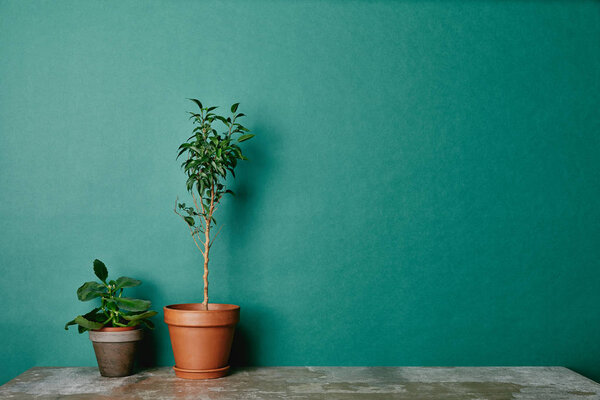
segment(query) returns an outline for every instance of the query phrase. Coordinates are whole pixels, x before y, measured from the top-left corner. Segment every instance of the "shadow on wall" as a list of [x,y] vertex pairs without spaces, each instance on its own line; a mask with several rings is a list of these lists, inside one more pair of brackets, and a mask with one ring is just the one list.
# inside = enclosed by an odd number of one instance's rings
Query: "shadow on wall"
[[252,336],[250,330],[241,322],[236,328],[231,351],[230,364],[233,367],[242,367],[255,365],[256,352],[256,348],[252,346]]
[[[257,134],[253,140],[246,142],[244,154],[250,159],[242,164],[236,180],[234,189],[236,196],[228,205],[228,219],[231,223],[231,231],[227,238],[227,248],[232,250],[233,256],[227,266],[227,283],[229,293],[237,293],[242,298],[251,298],[256,293],[261,293],[261,287],[249,287],[245,285],[240,285],[240,281],[244,281],[243,277],[250,273],[245,262],[238,262],[245,259],[242,255],[247,247],[252,245],[256,237],[252,228],[254,224],[253,220],[260,214],[255,211],[261,208],[261,201],[267,190],[268,177],[273,169],[272,165],[273,161],[264,147],[277,148],[279,143],[278,136],[270,133],[275,131],[273,127],[263,124],[255,124],[251,132]],[[260,332],[264,329],[264,323],[269,319],[268,310],[261,306],[257,308],[249,305],[242,305],[240,322],[236,328],[232,346],[230,363],[231,367],[254,366],[258,364],[258,356],[262,344]],[[252,274],[257,274],[256,267],[260,267],[261,263],[256,261],[252,269]]]
[[[161,360],[157,351],[159,344],[169,340],[168,336],[168,332],[163,321],[163,317],[162,306],[153,301],[151,309],[159,313],[151,319],[155,326],[155,330],[144,329],[144,336],[139,346],[138,359],[140,368],[154,367],[161,364]],[[143,284],[138,287],[132,288],[132,296],[144,299],[151,299],[162,298],[162,294],[160,290],[160,285],[157,285],[147,279],[142,279]]]
[[[249,160],[241,163],[238,173],[238,177],[234,180],[235,192],[235,200],[228,206],[230,219],[235,222],[234,230],[236,231],[235,239],[237,243],[229,243],[236,245],[244,244],[250,231],[245,229],[240,229],[248,226],[252,226],[249,219],[251,215],[250,211],[259,208],[257,203],[252,201],[257,199],[259,194],[264,194],[266,190],[265,185],[267,175],[270,170],[271,159],[269,159],[269,153],[264,151],[264,142],[268,141],[269,148],[276,147],[276,136],[266,134],[271,130],[260,125],[251,131],[257,136],[252,140],[245,142],[244,154]],[[242,234],[241,238],[238,234]]]
[[264,307],[257,308],[249,306],[242,309],[240,322],[236,328],[232,345],[230,361],[230,365],[235,368],[236,367],[256,366],[260,365],[259,355],[264,347],[269,345],[262,342],[265,341],[261,332],[265,332],[268,328],[266,325],[271,318],[270,311]]
[[[244,250],[248,245],[252,245],[253,229],[254,223],[252,219],[258,215],[255,211],[261,208],[261,198],[267,191],[266,183],[272,168],[272,161],[269,157],[269,153],[264,151],[265,144],[268,140],[269,148],[276,148],[278,144],[277,136],[267,132],[274,132],[270,127],[258,124],[252,131],[257,136],[252,140],[246,142],[244,153],[249,159],[240,166],[240,170],[233,186],[235,197],[228,205],[228,212],[227,219],[231,222],[230,226],[231,230],[227,236],[226,246],[234,253]],[[228,264],[227,283],[231,292],[236,292],[245,287],[239,287],[239,279],[247,272],[245,266],[234,259]],[[236,257],[240,260],[245,257]]]

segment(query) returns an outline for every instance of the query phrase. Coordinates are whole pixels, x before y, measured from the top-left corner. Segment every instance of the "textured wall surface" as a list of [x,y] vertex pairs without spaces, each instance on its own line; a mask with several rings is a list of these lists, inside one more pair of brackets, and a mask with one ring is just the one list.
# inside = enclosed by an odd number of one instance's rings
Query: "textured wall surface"
[[[238,100],[256,137],[247,144],[248,162],[240,165],[233,188],[239,195],[224,202],[216,219],[225,226],[212,252],[211,301],[240,304],[243,311],[232,362],[239,365],[563,365],[600,380],[600,43],[600,2],[596,1],[255,1],[147,1],[0,1],[0,382],[34,365],[71,366],[96,364],[88,337],[63,330],[64,323],[88,308],[76,300],[75,288],[92,277],[92,259],[104,260],[113,276],[127,275],[145,281],[130,294],[151,299],[159,311],[165,304],[201,301],[201,258],[181,220],[171,212],[176,196],[185,197],[184,176],[175,159],[177,146],[190,135],[188,96],[224,107]],[[158,315],[158,328],[146,345],[144,363],[167,366],[173,362],[167,331]]]

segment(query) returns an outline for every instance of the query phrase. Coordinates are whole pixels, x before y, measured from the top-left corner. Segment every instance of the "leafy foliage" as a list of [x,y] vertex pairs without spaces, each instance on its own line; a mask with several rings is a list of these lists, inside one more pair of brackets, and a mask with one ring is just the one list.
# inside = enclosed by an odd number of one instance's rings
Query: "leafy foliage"
[[[247,160],[238,144],[254,137],[238,120],[246,114],[237,113],[239,103],[233,104],[230,109],[232,114],[227,117],[216,114],[215,110],[219,107],[204,107],[198,99],[190,99],[198,106],[199,112],[188,112],[194,124],[193,135],[189,137],[187,141],[179,146],[177,159],[183,155],[187,158],[181,165],[187,176],[186,189],[195,196],[197,192],[199,203],[194,204],[198,207],[189,207],[184,203],[177,203],[177,207],[184,214],[183,218],[195,233],[204,232],[204,228],[197,218],[207,219],[210,225],[217,224],[211,213],[211,207],[219,203],[225,194],[235,194],[230,190],[226,189],[225,181],[228,174],[235,177],[235,169],[239,160]],[[222,124],[226,130],[220,133],[216,128],[217,124]]]
[[65,325],[65,331],[72,325],[78,325],[78,332],[82,333],[88,330],[96,330],[108,325],[115,327],[137,326],[142,323],[152,329],[155,327],[149,319],[158,313],[149,309],[151,305],[150,301],[123,297],[122,294],[125,287],[132,287],[140,285],[142,281],[127,277],[121,277],[116,280],[105,281],[108,279],[108,272],[104,263],[96,259],[93,263],[94,273],[103,283],[92,281],[84,283],[77,291],[77,296],[80,301],[85,302],[97,298],[101,298],[101,306],[96,308],[84,315],[80,315]]
[[[187,177],[186,186],[193,199],[193,205],[189,206],[176,200],[174,211],[184,220],[196,245],[204,257],[204,307],[208,310],[208,267],[210,247],[218,234],[213,238],[210,237],[211,226],[218,224],[213,215],[225,193],[234,195],[233,191],[226,188],[226,180],[229,174],[235,178],[235,169],[239,160],[247,160],[238,144],[254,137],[238,120],[246,115],[237,112],[240,104],[236,103],[230,107],[231,115],[226,117],[217,114],[215,106],[206,107],[197,99],[189,99],[198,106],[199,112],[189,112],[194,124],[193,133],[186,142],[179,146],[177,158],[184,156],[186,160],[181,164]],[[217,127],[226,128],[221,132],[217,131]]]

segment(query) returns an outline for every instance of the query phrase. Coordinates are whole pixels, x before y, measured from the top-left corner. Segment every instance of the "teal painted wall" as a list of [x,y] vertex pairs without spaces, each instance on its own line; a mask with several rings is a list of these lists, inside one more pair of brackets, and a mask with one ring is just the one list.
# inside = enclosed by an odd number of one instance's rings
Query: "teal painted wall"
[[[241,164],[234,187],[239,196],[224,203],[217,218],[225,225],[212,255],[211,294],[214,301],[240,304],[242,317],[233,363],[256,365],[563,365],[600,380],[600,1],[258,1],[246,2],[152,1],[0,1],[0,296],[0,381],[4,382],[33,365],[95,365],[88,337],[63,330],[64,323],[88,307],[75,299],[75,288],[92,277],[91,260],[101,258],[114,276],[131,275],[145,282],[131,294],[150,298],[158,309],[169,303],[201,301],[201,258],[181,221],[171,212],[176,196],[185,196],[183,173],[175,160],[176,148],[190,133],[188,96],[222,106],[238,101],[257,137],[246,146],[251,162]],[[169,365],[173,362],[166,329],[161,323],[146,346],[145,364]]]

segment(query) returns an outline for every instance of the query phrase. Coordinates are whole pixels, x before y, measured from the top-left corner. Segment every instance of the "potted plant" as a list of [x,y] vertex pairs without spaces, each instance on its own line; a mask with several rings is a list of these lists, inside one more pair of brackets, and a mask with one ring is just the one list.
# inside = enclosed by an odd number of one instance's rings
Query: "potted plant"
[[[228,174],[235,177],[234,171],[239,160],[246,160],[238,144],[254,137],[238,120],[245,115],[237,112],[239,103],[233,104],[230,109],[231,115],[227,117],[215,114],[216,107],[204,107],[198,99],[191,99],[198,107],[200,112],[190,112],[194,124],[193,133],[179,148],[178,158],[184,155],[185,159],[182,166],[187,177],[186,186],[191,196],[193,204],[189,206],[176,200],[174,211],[184,222],[189,229],[193,241],[203,257],[203,303],[174,304],[164,307],[164,320],[168,324],[175,361],[174,371],[178,377],[192,379],[206,379],[222,377],[229,372],[228,362],[235,326],[239,320],[240,307],[236,305],[209,303],[208,291],[209,255],[211,247],[219,233],[211,235],[217,222],[213,216],[225,194],[235,194],[225,186]],[[216,131],[215,124],[222,124],[225,128],[223,132]]]
[[78,300],[85,302],[93,299],[100,298],[101,304],[86,314],[80,315],[65,325],[65,331],[72,325],[78,325],[78,330],[80,334],[88,330],[91,342],[92,341],[101,376],[118,377],[132,375],[135,356],[139,341],[143,338],[143,334],[140,325],[153,329],[154,325],[149,319],[158,313],[149,309],[151,305],[150,301],[131,298],[122,297],[124,288],[141,285],[141,281],[127,277],[121,277],[116,280],[107,281],[108,277],[108,272],[104,263],[96,259],[93,263],[93,270],[101,282],[92,281],[84,283],[77,291]]

